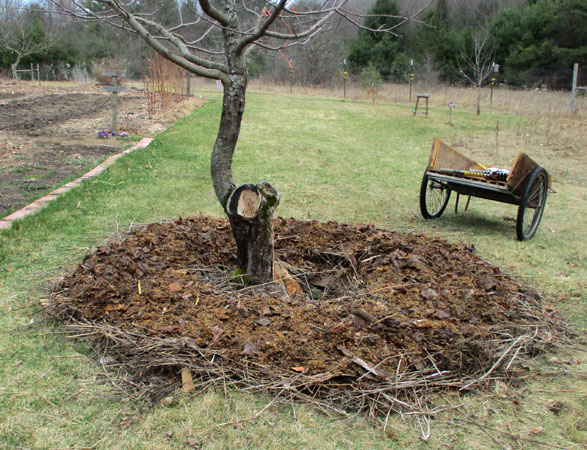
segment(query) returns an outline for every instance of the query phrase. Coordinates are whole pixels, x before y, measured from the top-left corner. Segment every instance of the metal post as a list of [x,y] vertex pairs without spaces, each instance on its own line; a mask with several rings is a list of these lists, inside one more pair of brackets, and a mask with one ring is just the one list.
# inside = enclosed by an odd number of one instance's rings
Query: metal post
[[570,113],[572,116],[575,112],[576,108],[576,100],[577,84],[578,76],[579,64],[575,62],[573,70],[573,78],[572,85],[571,98]]
[[37,78],[39,87],[41,86],[41,82],[40,71],[39,65],[37,62]]
[[409,98],[410,102],[412,98],[412,86],[415,74],[414,73],[414,64],[412,58],[410,61],[410,66],[409,85]]
[[452,109],[456,107],[456,104],[451,100],[450,100],[448,105],[449,107],[449,125],[454,126],[453,122],[452,121]]
[[490,108],[492,107],[493,91],[499,70],[499,65],[494,62],[493,63],[492,65],[493,69],[493,74],[491,78],[491,85],[490,104]]
[[[116,133],[117,131],[117,117],[118,101],[117,92],[113,92],[112,118],[112,125],[111,132]],[[113,75],[112,80],[112,86],[116,86],[117,84],[117,77]]]
[[344,59],[343,64],[343,74],[344,92],[344,96],[345,100],[347,96],[347,80],[348,76],[347,65],[347,61],[348,60]]

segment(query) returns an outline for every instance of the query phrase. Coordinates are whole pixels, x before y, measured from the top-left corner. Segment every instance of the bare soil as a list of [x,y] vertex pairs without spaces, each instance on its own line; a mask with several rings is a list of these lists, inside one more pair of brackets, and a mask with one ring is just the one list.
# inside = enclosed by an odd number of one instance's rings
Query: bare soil
[[[99,87],[83,88],[61,88],[39,87],[22,84],[0,84],[0,217],[4,216],[61,184],[67,179],[79,176],[105,158],[130,145],[128,140],[115,137],[104,139],[98,138],[98,131],[110,130],[112,117],[112,94],[102,93]],[[130,135],[153,136],[202,103],[199,99],[179,100],[172,110],[162,111],[149,118],[146,96],[136,90],[119,94],[118,133],[125,131]]]
[[[542,307],[538,294],[522,286],[498,268],[482,260],[471,246],[450,243],[438,238],[392,232],[374,227],[278,218],[276,222],[276,258],[294,276],[305,293],[291,296],[278,286],[259,286],[243,284],[229,275],[235,264],[236,249],[227,220],[194,216],[165,224],[151,224],[120,241],[100,247],[86,258],[73,273],[62,278],[52,297],[68,321],[84,324],[82,335],[92,336],[89,324],[107,324],[123,333],[137,333],[155,339],[171,339],[180,343],[178,353],[189,347],[220,356],[215,363],[243,367],[263,367],[280,379],[298,374],[339,387],[350,383],[388,382],[406,371],[417,372],[430,367],[433,376],[470,377],[484,372],[493,365],[501,352],[499,343],[530,333],[540,336],[545,323],[558,317]],[[134,354],[117,354],[119,364],[125,366],[125,361],[141,367],[124,367],[127,373],[137,372],[142,383],[149,369],[174,366],[172,362],[149,354],[159,343],[140,348],[138,337],[131,337],[128,346]],[[104,348],[120,352],[122,341],[110,329],[104,333]],[[519,356],[537,351],[530,337],[515,353]],[[204,358],[196,367],[211,363]],[[514,361],[509,354],[504,363]]]

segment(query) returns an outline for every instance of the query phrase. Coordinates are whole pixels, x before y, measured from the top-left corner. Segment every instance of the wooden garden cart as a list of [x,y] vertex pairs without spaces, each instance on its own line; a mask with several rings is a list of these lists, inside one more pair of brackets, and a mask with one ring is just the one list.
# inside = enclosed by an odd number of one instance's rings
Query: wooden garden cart
[[453,191],[457,194],[455,208],[457,212],[460,194],[468,196],[465,211],[472,196],[519,206],[516,225],[517,237],[520,241],[529,240],[535,235],[544,211],[548,190],[552,182],[551,176],[525,153],[519,153],[509,173],[502,169],[489,168],[473,161],[453,149],[438,139],[434,139],[429,162],[422,180],[420,192],[420,208],[424,219],[438,219],[443,213]]

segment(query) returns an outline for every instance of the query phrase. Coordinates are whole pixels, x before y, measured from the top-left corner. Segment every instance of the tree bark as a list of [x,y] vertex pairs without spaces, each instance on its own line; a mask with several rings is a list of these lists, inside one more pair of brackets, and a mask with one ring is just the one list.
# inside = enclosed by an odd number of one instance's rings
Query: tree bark
[[18,74],[17,70],[21,60],[21,55],[19,54],[18,53],[16,61],[11,65],[11,69],[13,78],[15,81],[18,80]]
[[274,212],[279,203],[279,193],[272,185],[266,182],[261,182],[257,185],[246,184],[239,187],[234,190],[228,201],[226,209],[237,245],[237,266],[255,279],[256,282],[266,283],[274,280],[274,242],[272,222]]
[[246,82],[246,78],[243,74],[242,76],[232,76],[230,82],[224,86],[223,104],[219,129],[217,137],[214,145],[211,157],[211,175],[215,193],[222,206],[226,209],[228,198],[236,187],[233,180],[231,167],[234,153],[240,132],[241,124],[245,106]]
[[225,10],[229,15],[231,26],[223,27],[225,53],[228,69],[228,77],[222,80],[224,89],[222,110],[218,135],[211,155],[211,174],[215,193],[229,218],[237,246],[237,264],[239,268],[249,274],[258,282],[264,283],[273,281],[274,276],[273,237],[272,219],[274,211],[279,202],[279,192],[268,183],[262,182],[256,185],[248,184],[236,188],[232,174],[232,160],[240,132],[245,103],[247,82],[245,58],[237,47],[241,35],[235,32],[238,28],[238,20],[236,16],[234,4],[229,3]]

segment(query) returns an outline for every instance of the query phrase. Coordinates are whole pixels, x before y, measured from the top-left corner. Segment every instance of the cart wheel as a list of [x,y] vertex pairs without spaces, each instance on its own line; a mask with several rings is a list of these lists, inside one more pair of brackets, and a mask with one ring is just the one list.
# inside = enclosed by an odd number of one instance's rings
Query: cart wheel
[[436,180],[431,180],[427,174],[424,174],[421,185],[420,192],[420,207],[422,216],[427,220],[439,218],[443,213],[450,199],[451,191],[446,185]]
[[544,209],[548,191],[548,179],[546,170],[538,166],[530,175],[526,186],[522,195],[517,217],[517,237],[519,241],[530,240],[535,234],[539,225]]

